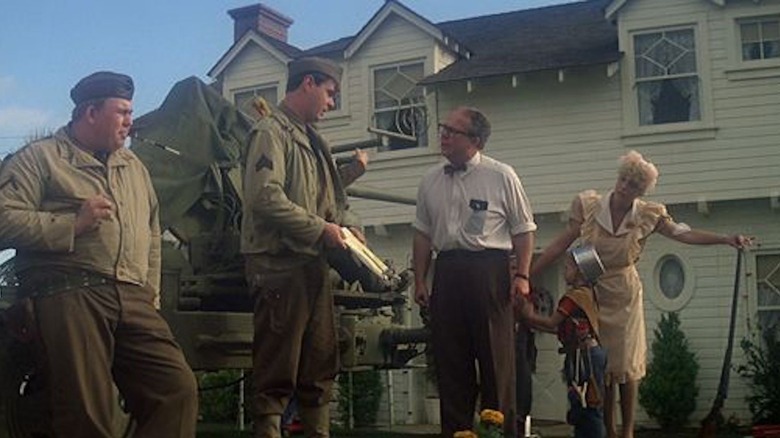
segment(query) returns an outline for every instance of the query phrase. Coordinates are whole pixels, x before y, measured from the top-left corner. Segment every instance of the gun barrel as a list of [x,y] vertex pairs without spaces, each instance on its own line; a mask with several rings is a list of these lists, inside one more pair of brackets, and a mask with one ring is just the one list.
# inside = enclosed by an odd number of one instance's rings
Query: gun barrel
[[390,328],[382,331],[381,336],[381,340],[382,344],[387,345],[414,344],[420,344],[427,343],[430,337],[430,330],[426,328]]
[[385,201],[393,203],[416,206],[416,199],[411,197],[386,193],[353,185],[353,186],[346,188],[347,194],[354,197],[375,200]]

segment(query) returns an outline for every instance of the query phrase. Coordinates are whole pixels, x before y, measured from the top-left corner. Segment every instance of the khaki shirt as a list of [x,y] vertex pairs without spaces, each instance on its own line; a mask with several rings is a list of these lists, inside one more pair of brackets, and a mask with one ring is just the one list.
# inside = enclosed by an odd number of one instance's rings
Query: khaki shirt
[[327,143],[311,125],[307,126],[295,119],[283,105],[257,123],[251,132],[243,184],[244,198],[241,238],[241,250],[243,254],[253,256],[269,269],[284,269],[302,264],[322,253],[320,236],[327,221],[347,226],[357,225],[356,219],[348,213],[347,198],[340,173],[336,168]]
[[[106,166],[89,153],[77,147],[65,128],[61,128],[52,136],[32,143],[5,159],[0,170],[0,249],[16,248],[16,268],[18,272],[51,267],[78,268],[105,275],[117,280],[149,287],[159,297],[160,265],[160,231],[158,219],[158,202],[147,171],[141,161],[128,149],[121,149],[109,155]],[[112,219],[101,222],[98,228],[75,237],[76,217],[84,200],[101,195],[112,201],[115,209]]]

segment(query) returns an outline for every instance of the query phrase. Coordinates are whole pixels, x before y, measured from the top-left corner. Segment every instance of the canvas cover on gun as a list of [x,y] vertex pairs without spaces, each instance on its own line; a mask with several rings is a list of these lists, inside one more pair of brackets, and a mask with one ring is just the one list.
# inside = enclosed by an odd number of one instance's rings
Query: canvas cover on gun
[[[195,77],[190,77],[175,84],[160,107],[134,120],[131,148],[145,164],[151,175],[161,207],[161,224],[163,229],[177,225],[205,193],[231,191],[237,196],[241,196],[241,162],[249,133],[253,123],[252,119],[241,112],[215,89]],[[228,180],[234,187],[226,188],[220,170],[226,170],[230,176]]]

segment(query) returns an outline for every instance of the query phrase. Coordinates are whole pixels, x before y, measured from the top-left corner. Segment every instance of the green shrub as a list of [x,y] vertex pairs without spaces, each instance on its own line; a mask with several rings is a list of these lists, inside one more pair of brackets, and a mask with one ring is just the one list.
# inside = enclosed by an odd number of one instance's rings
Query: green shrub
[[350,424],[349,405],[351,399],[352,404],[352,417],[356,427],[375,425],[383,389],[380,372],[375,370],[352,371],[352,384],[350,388],[348,371],[341,373],[338,377],[338,409],[340,420],[344,425]]
[[221,370],[213,372],[198,372],[197,375],[200,390],[199,394],[200,398],[199,415],[201,421],[216,423],[234,422],[238,414],[240,370]]
[[690,350],[685,335],[680,329],[680,322],[678,314],[673,312],[663,316],[654,332],[655,338],[652,344],[652,360],[648,367],[647,377],[641,382],[639,390],[639,401],[649,415],[666,431],[678,430],[686,424],[691,413],[695,410],[698,391],[696,380],[699,368],[695,355]]
[[775,330],[769,330],[763,333],[763,345],[751,341],[747,339],[742,340],[741,345],[745,354],[746,363],[737,367],[739,375],[749,380],[748,384],[752,392],[747,398],[749,409],[756,424],[780,424],[780,340]]

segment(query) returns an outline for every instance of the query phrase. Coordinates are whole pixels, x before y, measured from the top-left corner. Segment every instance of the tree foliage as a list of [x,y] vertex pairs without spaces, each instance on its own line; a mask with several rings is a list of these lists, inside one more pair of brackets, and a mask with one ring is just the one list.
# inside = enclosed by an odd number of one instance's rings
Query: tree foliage
[[199,407],[199,413],[201,421],[219,423],[234,422],[237,418],[239,406],[239,389],[240,371],[236,370],[222,370],[213,372],[201,372],[197,373],[199,387],[202,389],[199,393],[200,398]]
[[673,312],[663,316],[654,332],[655,338],[651,346],[652,360],[648,367],[648,372],[639,389],[639,401],[649,415],[666,431],[678,430],[684,426],[695,409],[699,389],[696,383],[699,366],[695,355],[690,351],[686,337],[680,328],[680,320],[677,313]]
[[352,371],[352,384],[349,383],[349,375],[346,371],[338,375],[338,410],[340,419],[345,425],[349,424],[350,415],[349,408],[351,399],[352,411],[352,416],[355,426],[370,426],[376,423],[380,401],[383,391],[383,385],[379,371],[374,370]]
[[776,330],[766,330],[763,335],[763,345],[744,338],[741,345],[745,354],[746,363],[737,367],[738,374],[748,380],[748,384],[752,392],[747,398],[748,406],[756,424],[780,424],[780,341]]

